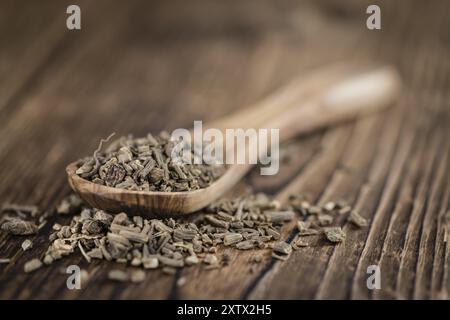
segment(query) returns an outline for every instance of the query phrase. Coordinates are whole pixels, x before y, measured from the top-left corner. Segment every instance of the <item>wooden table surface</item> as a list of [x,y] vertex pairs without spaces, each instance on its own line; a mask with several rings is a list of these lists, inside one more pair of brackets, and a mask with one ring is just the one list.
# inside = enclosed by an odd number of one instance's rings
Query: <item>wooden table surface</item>
[[[78,253],[31,274],[23,273],[24,262],[45,252],[52,223],[69,221],[56,216],[33,238],[34,249],[23,252],[20,246],[24,238],[0,233],[0,258],[12,258],[12,263],[0,265],[0,299],[90,299],[243,298],[338,299],[447,298],[450,291],[450,246],[444,242],[445,230],[450,230],[449,206],[450,62],[450,1],[444,1],[219,1],[202,0],[180,1],[77,1],[82,10],[82,31],[70,31],[65,28],[66,8],[72,1],[24,1],[4,0],[0,5],[0,203],[36,204],[43,210],[51,209],[70,192],[64,169],[69,162],[93,152],[101,138],[112,133],[142,135],[148,132],[192,126],[193,120],[212,120],[253,103],[293,77],[315,67],[342,60],[359,60],[393,64],[399,68],[405,84],[401,100],[395,107],[381,114],[312,134],[288,143],[283,149],[283,160],[278,176],[263,177],[254,169],[234,191],[242,191],[249,187],[284,199],[291,193],[305,193],[318,202],[346,199],[371,221],[369,228],[355,229],[346,224],[347,240],[336,246],[324,244],[295,251],[287,262],[263,261],[252,273],[247,262],[252,252],[232,252],[231,266],[209,271],[199,267],[183,269],[173,276],[165,275],[159,270],[147,272],[146,282],[138,284],[113,283],[105,278],[111,263],[96,261],[88,265]],[[78,264],[92,274],[82,290],[67,290],[66,275],[60,271],[71,264]],[[382,29],[371,31],[366,28],[366,9],[369,4],[379,4],[382,11]],[[382,290],[369,291],[366,286],[368,265],[380,265]],[[179,288],[175,282],[183,275],[188,281]],[[286,227],[282,236],[288,240],[293,229]]]

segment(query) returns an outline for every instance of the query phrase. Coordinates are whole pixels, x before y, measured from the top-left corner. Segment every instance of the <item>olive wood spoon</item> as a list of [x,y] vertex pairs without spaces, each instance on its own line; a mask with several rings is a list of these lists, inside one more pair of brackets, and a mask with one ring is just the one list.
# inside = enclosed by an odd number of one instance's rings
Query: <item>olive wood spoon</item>
[[[250,108],[227,117],[223,121],[215,122],[208,126],[221,129],[242,127],[249,128],[279,128],[280,143],[296,136],[354,119],[383,109],[393,104],[401,88],[400,77],[394,69],[387,67],[361,71],[356,68],[338,66],[320,70],[310,76],[294,82]],[[80,177],[75,172],[79,165],[79,160],[67,166],[66,170],[70,187],[93,207],[114,212],[139,213],[149,217],[164,216],[179,216],[194,212],[208,205],[233,187],[250,169],[253,165],[230,165],[225,173],[208,187],[192,191],[178,192],[133,191],[96,184]]]

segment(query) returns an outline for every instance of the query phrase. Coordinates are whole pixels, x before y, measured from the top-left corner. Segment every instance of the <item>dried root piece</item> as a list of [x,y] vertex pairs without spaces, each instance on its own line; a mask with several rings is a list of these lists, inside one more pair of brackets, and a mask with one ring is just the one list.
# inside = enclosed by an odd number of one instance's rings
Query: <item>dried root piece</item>
[[294,241],[293,242],[292,247],[294,250],[298,250],[302,247],[307,247],[311,245],[303,239],[299,238],[298,238]]
[[255,246],[254,242],[249,240],[245,240],[247,241],[242,241],[236,244],[236,248],[240,250],[248,250],[254,248]]
[[140,283],[144,281],[146,276],[145,272],[141,270],[137,269],[139,270],[133,270],[131,273],[130,278],[131,282],[136,283]]
[[278,260],[285,261],[290,257],[287,255],[281,255],[274,252],[272,253],[272,257]]
[[356,210],[351,210],[347,220],[348,221],[354,224],[355,226],[360,227],[364,227],[368,226],[368,221],[360,215],[359,214]]
[[24,264],[24,271],[27,273],[29,273],[38,269],[43,265],[41,261],[42,260],[37,259],[33,259]]
[[338,243],[343,241],[344,239],[345,241],[346,236],[345,232],[339,227],[330,227],[332,228],[328,228],[324,229],[324,231],[326,238],[330,241],[334,243]]
[[162,267],[162,271],[164,274],[171,275],[175,275],[176,273],[176,268],[170,267],[164,267],[163,269]]
[[[212,204],[202,212],[190,218],[178,219],[149,219],[139,216],[129,216],[124,212],[113,215],[101,210],[78,207],[68,225],[55,224],[49,238],[50,244],[41,263],[48,265],[75,252],[80,253],[89,263],[94,259],[102,259],[122,264],[132,268],[125,271],[111,270],[109,278],[118,281],[142,282],[145,277],[144,269],[162,269],[163,273],[172,274],[179,268],[201,264],[204,269],[214,269],[231,264],[231,250],[238,254],[239,250],[251,250],[249,263],[257,263],[262,261],[262,256],[255,251],[269,248],[274,259],[287,260],[293,251],[311,244],[310,240],[318,240],[311,236],[324,234],[329,241],[336,243],[345,240],[345,234],[341,228],[333,226],[340,210],[347,208],[345,204],[329,202],[322,206],[312,205],[302,197],[293,197],[289,204],[282,204],[263,194],[250,194],[250,195],[233,199],[223,199]],[[155,151],[153,147],[146,147],[142,145],[128,146],[121,142],[114,165],[126,165],[138,167],[134,162],[136,154],[141,152],[147,156]],[[290,244],[279,240],[285,235],[284,222],[295,221],[299,232]],[[162,176],[171,174],[168,168],[172,164],[164,162],[163,149],[156,152],[152,170],[159,166]],[[19,233],[25,232],[29,225],[21,219],[8,217],[5,221],[7,227],[16,226],[23,229]],[[74,203],[78,205],[78,200],[74,197],[59,211],[72,213],[72,209],[66,209]],[[181,167],[173,167],[179,176],[190,175]],[[101,166],[105,165],[102,154],[98,153],[98,160]],[[361,225],[363,221],[354,214],[351,218]],[[29,240],[23,243],[24,250],[31,248]],[[135,267],[143,268],[138,272],[129,272]],[[221,248],[228,248],[222,253]],[[107,180],[107,176],[102,177]]]
[[129,275],[125,271],[119,270],[115,269],[117,270],[113,270],[109,271],[108,275],[108,279],[120,282],[125,282],[129,280]]
[[283,241],[276,243],[274,247],[273,246],[273,251],[278,254],[289,255],[292,253],[292,249],[291,245]]
[[224,236],[223,243],[224,245],[229,246],[237,243],[243,240],[243,238],[242,234],[238,233],[229,233]]
[[274,224],[282,224],[289,221],[293,220],[295,216],[295,212],[293,211],[266,211],[265,214],[268,220]]
[[27,239],[23,241],[21,246],[23,251],[26,251],[32,248],[33,246],[33,244],[31,240]]
[[[207,187],[225,172],[226,165],[195,164],[193,160],[198,157],[193,149],[189,154],[190,163],[180,164],[171,156],[178,141],[173,141],[168,133],[163,131],[156,137],[150,134],[142,138],[122,137],[111,143],[106,150],[102,151],[103,143],[107,142],[111,136],[101,140],[92,157],[88,157],[80,161],[80,166],[76,169],[76,174],[95,183],[107,186],[131,190],[150,191],[166,191],[164,192],[194,190]],[[180,158],[186,156],[180,152]]]
[[192,255],[190,256],[185,259],[185,263],[190,266],[190,265],[194,265],[199,263],[199,260],[197,256],[196,255]]
[[177,281],[176,285],[178,286],[176,287],[181,287],[185,285],[187,281],[186,277],[180,277]]
[[205,260],[203,260],[205,264],[212,265],[216,265],[218,264],[218,260],[216,256],[216,255],[211,254],[207,254],[204,259]]
[[6,232],[15,235],[29,235],[37,233],[38,229],[38,226],[33,222],[28,221],[20,219],[21,218],[10,218],[1,225],[1,229]]
[[59,214],[63,215],[74,214],[81,206],[83,202],[82,201],[76,194],[70,194],[70,195],[62,200],[56,208],[56,212]]

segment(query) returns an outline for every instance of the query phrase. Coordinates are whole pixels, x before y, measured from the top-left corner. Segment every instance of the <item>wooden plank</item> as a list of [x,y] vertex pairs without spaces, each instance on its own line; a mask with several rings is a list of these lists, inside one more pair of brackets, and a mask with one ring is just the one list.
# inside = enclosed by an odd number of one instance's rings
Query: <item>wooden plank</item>
[[450,228],[449,223],[450,218],[447,209],[449,207],[450,191],[449,183],[444,190],[437,220],[437,227],[438,229],[436,234],[435,249],[431,285],[431,299],[448,299],[450,290],[448,279],[448,259],[448,246],[445,240],[446,234]]
[[[2,120],[6,120],[10,114],[15,112],[22,98],[30,93],[34,89],[40,78],[44,74],[60,53],[70,47],[71,36],[67,30],[65,21],[67,17],[66,10],[71,1],[60,1],[56,3],[52,1],[28,1],[19,3],[10,0],[2,2],[0,24],[0,40],[3,44],[0,53],[0,86],[2,93],[0,97],[0,113]],[[92,5],[87,1],[79,1],[78,5],[83,8],[84,12],[90,12]],[[89,14],[82,20],[87,24],[90,19]]]
[[[330,258],[327,269],[316,294],[316,298],[325,299],[332,297],[348,298],[354,271],[359,263],[358,258],[360,255],[367,238],[368,229],[356,230],[354,226],[348,224],[343,227],[348,236],[345,243],[336,247]],[[392,115],[379,141],[371,162],[367,168],[367,175],[363,181],[358,184],[359,188],[359,193],[355,203],[355,208],[369,220],[373,220],[376,206],[380,198],[380,194],[384,186],[384,179],[390,163],[389,162],[398,143],[394,138],[397,134],[402,119],[400,111],[396,114]],[[350,180],[347,183],[353,184]]]
[[[219,271],[203,271],[199,268],[182,272],[180,276],[186,277],[188,283],[191,284],[174,291],[177,298],[239,298],[247,296],[261,276],[261,272],[265,272],[267,268],[271,267],[272,263],[270,259],[265,263],[252,267],[248,262],[252,257],[261,253],[245,252],[237,252],[229,250],[232,257],[230,266]],[[274,193],[278,191],[291,180],[294,172],[299,175],[304,173],[305,167],[311,161],[316,160],[311,157],[318,151],[317,146],[319,143],[318,137],[311,137],[315,140],[305,141],[298,141],[292,143],[293,149],[302,152],[306,152],[306,157],[300,157],[293,162],[287,170],[282,170],[276,178],[265,179],[261,177],[257,178],[257,173],[250,175],[250,181],[256,190],[263,190],[270,193]],[[327,54],[311,56],[308,52],[304,52],[293,46],[290,53],[298,58],[291,60],[288,65],[292,69],[307,68],[307,63],[314,64],[327,59]],[[336,147],[335,143],[338,141],[332,134],[328,146],[330,150]],[[332,56],[328,57],[329,60],[336,59],[337,52],[345,52],[342,47],[337,47]],[[216,285],[214,286],[209,285],[213,280]],[[280,66],[288,63],[283,60]],[[293,193],[298,190],[290,189]],[[290,233],[289,227],[285,232]],[[219,255],[224,251],[220,250]],[[322,166],[319,170],[323,170]],[[267,255],[266,251],[263,255]]]
[[[339,290],[345,287],[348,282],[345,281],[345,277],[343,278],[342,272],[340,273],[334,269],[328,273],[329,275],[328,284],[321,283],[321,287],[319,287],[318,296],[316,297],[323,298],[329,297],[334,298],[338,297],[341,298],[345,298],[347,290]],[[355,255],[350,252],[344,252],[346,253],[337,254],[332,257],[339,257],[334,260],[341,262],[338,264],[335,262],[331,262],[330,265],[334,265],[335,268],[338,265],[342,266],[341,269],[345,269],[348,268],[347,274],[351,276],[352,272],[349,264],[353,255]],[[279,283],[280,278],[276,278],[276,280],[273,280],[266,285],[267,288],[271,288],[271,292],[274,292],[273,284]],[[304,289],[305,285],[303,280],[300,289],[302,294],[306,291]],[[321,277],[318,275],[312,277],[316,282]],[[280,292],[275,292],[272,297],[279,297]],[[308,274],[308,279],[312,278],[311,277],[311,272],[304,272],[304,274]],[[336,281],[332,283],[330,279],[335,277]],[[320,267],[320,263],[318,260],[316,266]],[[292,297],[292,294],[287,293],[286,295]],[[308,297],[308,295],[304,295],[299,297]],[[255,295],[255,297],[263,297],[260,295]],[[340,245],[337,250],[343,248]],[[280,272],[280,274],[286,274],[286,272]],[[283,288],[288,288],[287,284]],[[286,289],[292,291],[296,289],[294,289]],[[355,240],[355,244],[359,243]],[[385,154],[387,159],[389,157]],[[291,268],[286,269],[293,269],[292,265]],[[292,279],[293,283],[296,281]],[[376,159],[374,162],[377,163]]]
[[[314,284],[305,284],[304,271],[315,281],[322,265],[319,259],[320,255],[313,253],[317,250],[330,250],[321,243],[295,252],[291,256],[289,260],[284,263],[277,261],[273,261],[247,291],[245,296],[251,299],[271,298],[275,296],[282,298],[289,296],[298,298],[300,293],[304,297],[311,295],[314,290]],[[300,175],[294,180],[278,195],[278,199],[282,200],[286,200],[289,195],[294,193],[307,194],[313,202],[320,199],[335,170],[338,165],[350,138],[350,132],[349,128],[332,129],[324,138],[322,144],[321,152],[317,153]],[[286,241],[291,241],[293,237],[292,231],[295,230],[295,223],[287,225],[283,230],[282,237]],[[298,281],[297,277],[302,277],[302,285],[288,288],[289,292],[285,292],[287,282],[293,283]],[[295,273],[291,273],[291,278],[279,276],[287,270],[295,270]],[[299,272],[299,268],[306,269]]]
[[[106,57],[95,52],[101,53],[107,43],[113,41],[121,32],[111,33],[107,24],[103,28],[99,28],[95,34],[87,37],[86,42],[82,42],[75,56],[52,76],[46,86],[45,90],[30,98],[25,105],[23,113],[17,115],[11,125],[19,126],[14,140],[11,139],[11,149],[8,155],[14,159],[20,159],[21,148],[13,143],[28,138],[36,142],[43,137],[52,140],[53,132],[43,125],[49,121],[54,124],[53,130],[74,134],[72,137],[59,137],[47,144],[42,144],[32,157],[26,157],[22,160],[24,168],[28,168],[29,172],[20,171],[21,163],[9,160],[6,168],[30,177],[34,168],[29,162],[34,161],[44,165],[43,172],[47,171],[51,174],[45,179],[41,177],[35,180],[43,180],[45,184],[37,183],[33,192],[26,191],[28,201],[35,201],[45,207],[46,203],[55,203],[55,200],[68,191],[64,175],[60,174],[70,157],[79,156],[83,148],[85,153],[94,146],[85,131],[92,132],[95,127],[98,135],[103,135],[114,118],[123,120],[128,117],[118,116],[117,112],[128,113],[127,109],[121,107],[121,92],[117,87],[117,82],[107,81],[112,77],[120,76],[127,68],[126,63],[119,69],[111,68],[122,56],[123,51]],[[61,275],[58,281],[47,281],[51,277],[59,274],[58,269],[63,265],[80,262],[81,258],[76,256],[45,269],[40,274],[26,275],[22,272],[23,264],[31,256],[29,252],[22,253],[19,248],[20,242],[16,240],[13,246],[12,239],[2,233],[1,243],[11,244],[5,254],[15,254],[13,259],[20,262],[8,269],[2,270],[2,287],[9,287],[9,291],[1,291],[5,298],[52,297],[76,296],[75,292],[68,292],[65,287],[65,276]],[[89,118],[78,125],[69,125],[75,120],[71,117],[78,106],[89,108],[98,101],[95,110],[100,113],[102,108],[111,112],[112,118],[106,118],[99,126],[97,118]],[[90,101],[79,96],[78,101],[59,100],[66,102],[65,107],[58,113],[50,112],[56,106],[49,103],[49,97],[60,90],[90,96]],[[177,57],[172,55],[162,64],[148,56],[147,64],[150,69],[154,65],[159,64],[159,72],[155,69],[151,70],[154,77],[159,80],[166,79],[167,69]],[[86,297],[92,296],[108,298],[118,287],[107,283],[105,290],[101,289],[101,297],[95,285],[90,286],[86,293]],[[20,193],[15,190],[4,188],[2,192],[2,198],[20,202],[20,196],[24,198],[25,192]],[[36,240],[38,245],[32,256],[39,255],[45,248],[46,239],[50,229],[46,229]],[[168,93],[177,88],[183,79],[180,74],[178,82],[171,81],[163,83],[167,87]],[[98,274],[94,273],[92,280],[96,279],[101,286],[104,279],[105,264]],[[129,21],[126,14],[121,20],[113,19],[119,29]],[[90,74],[90,68],[95,65],[100,67],[94,77],[86,78],[86,74]],[[27,131],[19,130],[20,126],[27,122],[32,122]],[[103,68],[109,65],[113,72],[105,72]],[[164,289],[155,290],[156,294],[164,295]],[[113,96],[105,96],[102,92],[114,92]],[[61,131],[61,127],[67,130],[70,126],[72,131]],[[18,179],[11,176],[4,175],[9,179]],[[27,287],[28,282],[37,284]],[[71,75],[71,81],[66,80],[68,75]],[[82,146],[77,152],[75,146]],[[80,81],[84,81],[83,86],[79,86]],[[16,196],[12,200],[8,194]],[[136,95],[139,91],[135,90],[132,94]],[[122,33],[124,41],[127,35]],[[145,97],[146,91],[140,91]],[[70,146],[71,152],[66,154]],[[115,127],[120,130],[120,124]],[[117,11],[122,15],[124,11]],[[104,18],[111,19],[110,15]],[[131,128],[123,130],[127,132]]]
[[[129,128],[123,130],[124,133],[132,131],[138,132],[141,131],[146,132],[150,122],[152,130],[162,129],[164,122],[169,126],[176,126],[186,123],[185,114],[179,112],[176,116],[169,119],[169,114],[178,107],[182,106],[186,106],[186,102],[191,102],[192,91],[201,90],[213,90],[217,93],[217,89],[224,85],[223,81],[219,79],[214,86],[211,86],[211,76],[203,81],[199,81],[199,75],[212,70],[211,66],[221,68],[213,74],[218,75],[223,74],[224,69],[232,71],[228,66],[218,65],[215,61],[223,55],[224,50],[216,50],[218,48],[202,45],[190,46],[184,49],[180,46],[158,49],[156,53],[157,57],[153,63],[151,59],[152,57],[141,52],[130,51],[123,57],[126,58],[128,54],[129,59],[124,59],[125,62],[119,64],[112,74],[108,73],[107,74],[99,73],[87,83],[83,83],[84,94],[90,96],[90,100],[86,101],[80,100],[85,104],[92,104],[99,101],[111,113],[109,118],[105,119],[105,123],[111,123],[115,119],[127,120],[126,124]],[[23,114],[15,116],[14,123],[17,127],[21,122],[33,120],[36,124],[25,133],[23,133],[18,130],[19,136],[15,135],[17,140],[24,139],[20,135],[28,136],[35,135],[35,130],[40,130],[44,136],[49,133],[41,130],[46,128],[39,124],[48,121],[43,112],[30,114],[33,109],[37,107],[42,111],[50,107],[44,102],[49,102],[46,94],[60,90],[64,90],[69,92],[73,92],[77,83],[89,73],[89,68],[101,62],[105,64],[104,57],[97,55],[91,56],[90,60],[86,61],[84,59],[105,46],[117,35],[108,31],[104,29],[97,32],[97,36],[92,36],[87,39],[83,46],[79,48],[76,56],[71,58],[71,62],[62,69],[57,70],[46,85],[45,92],[31,98],[31,102],[28,102],[28,109],[24,110]],[[129,72],[129,67],[133,70],[142,66],[142,62],[145,57],[148,70],[153,73],[153,79],[165,81],[155,89],[164,88],[164,92],[157,95],[153,92],[149,92],[155,96],[148,97],[148,81],[146,85],[134,86],[128,97],[123,97],[123,93],[119,90],[116,90],[117,84],[109,79],[120,76]],[[21,291],[22,285],[17,291],[11,290],[14,296],[21,298],[26,298],[33,294],[36,297],[74,297],[77,295],[72,292],[64,292],[65,285],[63,280],[58,287],[51,283],[46,283],[46,279],[57,270],[62,262],[46,270],[43,275],[35,279],[31,276],[26,279],[23,275],[16,283],[27,281],[32,281],[42,284],[43,288],[41,288],[39,292]],[[129,290],[125,286],[106,284],[103,291],[105,273],[107,269],[105,264],[100,265],[98,264],[93,267],[97,269],[91,280],[94,284],[90,285],[88,289],[82,293],[82,297],[119,297],[122,293],[126,294]],[[107,104],[119,98],[120,93],[120,103],[134,103],[140,99],[146,103],[152,104],[152,100],[159,100],[164,101],[164,105],[161,105],[161,110],[167,109],[162,114],[166,120],[158,122],[158,126],[155,126],[155,112],[151,112],[147,117],[143,117],[139,108],[135,109],[135,113],[131,115],[127,109],[121,109],[122,115],[114,114],[114,107],[117,108],[119,101],[115,105]],[[92,151],[92,141],[88,141],[89,137],[83,137],[82,132],[86,130],[93,134],[98,136],[100,131],[106,128],[103,126],[96,126],[97,133],[92,132],[93,125],[99,118],[94,118],[89,121],[82,121],[81,127],[73,128],[72,132],[77,138],[73,144],[75,145],[84,144],[85,151],[71,149],[72,154],[82,154],[87,152],[89,146]],[[152,284],[153,289],[157,286],[157,290],[145,290],[139,295],[142,297],[148,297],[159,298],[169,295],[168,291],[171,287],[171,277],[161,277],[161,272],[152,274],[148,279],[148,284]],[[209,108],[207,103],[201,105],[204,111],[208,110],[212,116],[214,111],[221,111],[220,106],[220,101],[216,99],[215,102],[218,107],[213,109]],[[186,55],[192,63],[186,64],[182,60],[178,66],[185,66],[175,73],[170,70],[177,70],[177,60]],[[67,75],[75,71],[75,79],[61,86],[60,84],[61,80],[66,79]],[[86,266],[80,258],[80,256],[66,261],[63,263],[79,263],[82,267]],[[121,51],[117,55],[110,57],[106,61],[106,65],[116,61],[118,57],[122,58],[123,52]],[[76,103],[72,102],[66,108],[65,112],[68,111],[68,115],[73,116],[70,111],[77,107]],[[103,83],[94,89],[100,90],[100,95],[95,93],[90,89],[97,83]],[[171,101],[167,99],[167,94],[171,95],[173,91],[181,93],[174,97]],[[107,96],[101,95],[101,91],[110,92],[116,92],[116,96]],[[68,161],[63,159],[52,159],[58,162],[59,166],[64,165]],[[16,148],[11,140],[11,151],[20,152],[20,149]],[[57,187],[60,185],[65,185],[65,180],[62,176],[59,183],[52,188]],[[227,85],[230,89],[232,84],[238,86],[238,81],[230,81]],[[21,272],[22,263],[15,270],[7,270],[18,273]],[[175,87],[186,81],[187,76],[187,85],[180,88]],[[167,49],[182,49],[168,54]],[[45,161],[46,166],[53,170],[56,168]],[[81,61],[89,65],[79,69]],[[231,75],[238,77],[241,74],[233,72]],[[202,48],[204,53],[199,55],[199,47]],[[123,27],[123,24],[119,24],[113,19],[118,27]],[[173,78],[178,79],[175,84],[169,85],[173,82]],[[65,126],[67,117],[61,119]],[[150,79],[150,85],[157,81]],[[23,119],[23,115],[30,117],[27,119]],[[168,109],[166,104],[173,105]],[[64,275],[61,275],[60,279],[64,279]],[[18,251],[16,246],[13,251]],[[114,126],[120,130],[120,126]],[[47,190],[46,195],[51,194]],[[140,291],[134,290],[135,294]],[[238,51],[237,54],[243,56]],[[114,38],[115,42],[119,39]],[[138,99],[134,98],[137,94]],[[105,19],[111,19],[110,16]],[[235,64],[238,61],[234,59]],[[123,35],[127,35],[124,31]],[[48,234],[48,230],[44,233]],[[141,127],[136,128],[136,125]],[[57,195],[54,198],[61,196]]]
[[442,156],[441,160],[438,160],[437,169],[431,187],[429,198],[427,199],[428,203],[423,222],[419,249],[419,253],[416,271],[417,277],[415,281],[414,299],[424,299],[431,298],[432,270],[434,266],[433,262],[435,259],[434,255],[437,237],[437,213],[439,209],[440,200],[444,188],[444,184],[449,172],[448,163],[449,165],[448,156],[449,151],[448,148]]
[[[389,62],[399,67],[405,79],[407,93],[399,107],[382,114],[292,141],[284,148],[280,173],[274,177],[262,177],[254,169],[233,192],[264,191],[283,201],[291,193],[305,193],[318,202],[341,198],[350,202],[372,222],[369,228],[357,230],[346,224],[347,240],[336,247],[320,242],[296,252],[284,263],[267,259],[253,267],[247,260],[259,253],[231,251],[231,265],[223,269],[207,271],[200,266],[181,270],[174,276],[163,275],[161,271],[148,272],[145,282],[137,285],[114,283],[106,280],[108,270],[122,266],[96,261],[89,265],[77,254],[32,274],[23,274],[24,261],[44,252],[52,222],[68,223],[68,219],[54,218],[34,239],[34,251],[21,252],[20,245],[22,239],[0,233],[0,256],[11,257],[15,263],[0,267],[1,298],[115,299],[138,298],[357,298],[447,298],[450,291],[450,246],[442,241],[448,229],[449,197],[449,145],[445,143],[449,133],[448,93],[450,64],[448,60],[448,1],[383,3],[383,28],[381,32],[366,31],[361,17],[370,1],[339,5],[326,1],[308,1],[304,3],[253,1],[234,7],[218,2],[196,0],[184,10],[177,10],[182,1],[162,2],[148,5],[135,1],[110,6],[107,1],[82,3],[85,28],[80,34],[65,33],[63,2],[56,7],[51,3],[31,4],[23,15],[27,25],[14,19],[23,8],[13,1],[0,3],[0,26],[11,26],[10,31],[0,27],[0,40],[6,44],[0,53],[0,74],[10,74],[10,78],[0,77],[0,134],[6,138],[0,140],[0,177],[0,202],[37,203],[42,209],[50,209],[69,191],[63,171],[67,163],[92,151],[100,138],[108,135],[113,127],[117,134],[156,132],[164,128],[189,127],[194,119],[208,120],[217,118],[254,102],[296,74],[325,63],[345,59]],[[90,271],[91,277],[85,289],[78,291],[66,290],[64,267],[74,263]],[[371,263],[380,265],[382,272],[382,290],[370,291],[366,288],[367,268]],[[283,228],[283,239],[291,240],[295,232],[293,223]],[[177,282],[183,276],[188,281],[179,288]],[[32,21],[33,12],[43,15]]]

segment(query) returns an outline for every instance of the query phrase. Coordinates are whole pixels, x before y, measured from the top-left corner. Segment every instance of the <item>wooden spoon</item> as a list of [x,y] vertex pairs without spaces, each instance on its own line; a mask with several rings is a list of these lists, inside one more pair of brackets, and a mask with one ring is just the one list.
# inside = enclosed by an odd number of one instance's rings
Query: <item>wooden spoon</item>
[[[221,129],[242,127],[267,128],[279,128],[280,143],[297,135],[307,133],[323,127],[330,126],[381,110],[393,104],[401,87],[399,76],[394,69],[387,67],[360,72],[352,68],[340,66],[321,70],[308,77],[295,81],[259,104],[207,126]],[[231,165],[223,176],[206,188],[184,192],[158,192],[132,191],[99,185],[82,178],[74,173],[80,164],[78,160],[66,167],[69,183],[73,190],[92,206],[113,212],[139,213],[148,216],[177,216],[191,213],[208,205],[234,186],[249,170],[253,165]]]

